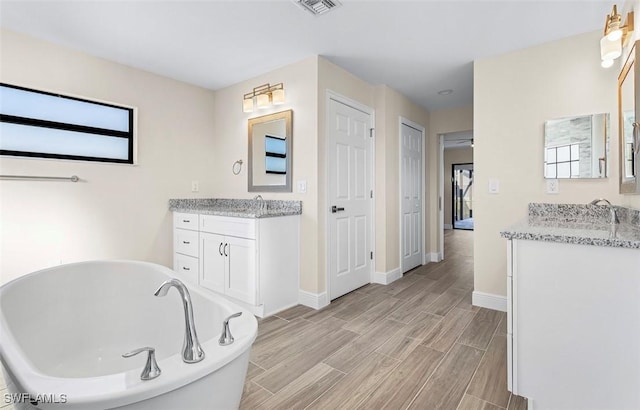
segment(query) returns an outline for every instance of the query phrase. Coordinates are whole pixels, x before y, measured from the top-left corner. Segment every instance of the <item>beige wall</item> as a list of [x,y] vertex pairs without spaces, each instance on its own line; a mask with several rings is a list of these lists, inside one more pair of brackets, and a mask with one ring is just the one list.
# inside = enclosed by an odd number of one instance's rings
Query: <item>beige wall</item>
[[[376,253],[384,255],[384,261],[376,259],[376,272],[388,273],[401,267],[400,256],[400,129],[400,121],[401,117],[425,128],[425,139],[428,134],[429,115],[427,111],[413,103],[400,93],[385,85],[376,86],[376,103],[382,106],[376,106],[377,118],[382,117],[381,122],[376,124],[376,188],[375,193],[376,215]],[[427,234],[423,249],[429,249],[428,235]],[[425,198],[429,194],[425,186]],[[430,228],[425,222],[425,231]],[[428,147],[426,143],[424,148],[428,153]],[[382,233],[378,233],[378,229],[382,229]]]
[[[172,266],[171,217],[167,207],[168,198],[192,196],[213,196],[215,187],[213,175],[216,171],[211,155],[217,148],[212,136],[215,124],[213,92],[93,57],[20,34],[2,29],[0,39],[0,78],[2,82],[137,107],[137,166],[86,162],[2,157],[0,164],[0,174],[59,176],[79,175],[82,182],[0,181],[0,279],[3,283],[32,271],[57,264],[92,259],[123,258],[144,260]],[[200,194],[191,194],[191,180],[200,181]]]
[[[428,208],[427,212],[428,216],[427,225],[429,236],[428,244],[429,244],[428,252],[432,253],[436,253],[442,250],[443,244],[440,243],[440,230],[444,228],[440,224],[438,204],[439,188],[439,176],[442,165],[440,161],[439,142],[439,136],[443,134],[473,130],[473,106],[469,105],[464,107],[434,111],[430,115],[430,122],[427,155],[428,153],[427,162],[428,166],[427,171],[427,179],[429,196],[427,204]],[[446,207],[446,204],[443,197],[443,206]]]
[[[597,197],[604,197],[616,204],[640,207],[640,196],[624,196],[618,194],[618,132],[617,121],[612,121],[610,151],[611,178],[596,180],[560,180],[558,195],[546,194],[546,185],[543,176],[543,124],[545,120],[579,114],[609,112],[615,120],[617,113],[617,70],[600,68],[599,41],[601,35],[600,31],[576,36],[499,56],[477,60],[474,66],[474,151],[476,188],[474,192],[475,233],[474,248],[475,291],[506,296],[506,261],[505,240],[499,237],[500,230],[526,216],[528,202],[585,203]],[[500,194],[489,194],[487,188],[490,177],[500,181]]]
[[452,164],[473,163],[473,149],[469,147],[463,148],[445,149],[444,154],[444,199],[443,203],[444,211],[444,225],[452,225],[452,185],[451,181],[452,175]]
[[[293,109],[293,155],[292,162],[293,193],[259,193],[266,199],[291,200],[301,200],[303,204],[303,212],[301,218],[301,232],[300,285],[302,289],[316,293],[320,262],[316,238],[319,230],[317,200],[318,202],[317,157],[318,132],[317,115],[317,92],[318,58],[313,56],[223,89],[214,91],[214,104],[209,116],[215,121],[211,138],[214,148],[210,150],[209,159],[214,196],[224,198],[252,198],[258,193],[248,192],[248,119],[286,110]],[[242,111],[242,96],[261,84],[268,83],[274,84],[284,82],[286,104],[248,113]],[[241,158],[244,162],[241,173],[237,175],[232,174],[232,163]],[[307,193],[297,193],[297,181],[307,181]]]
[[[381,145],[375,163],[392,169],[388,174],[377,169],[376,190],[389,195],[390,206],[376,210],[378,254],[377,271],[399,267],[397,202],[399,115],[426,126],[428,114],[388,87],[374,87],[323,58],[315,56],[214,92],[134,69],[9,31],[2,31],[1,81],[14,84],[132,106],[138,109],[137,140],[138,162],[135,166],[68,161],[25,159],[2,157],[0,172],[5,174],[56,175],[80,175],[81,183],[2,181],[0,202],[2,282],[53,264],[93,259],[122,258],[146,260],[172,266],[171,216],[167,208],[167,199],[178,197],[213,197],[252,198],[247,188],[248,118],[288,109],[293,109],[293,193],[261,193],[265,199],[302,200],[304,205],[301,223],[301,289],[319,294],[326,290],[325,210],[326,158],[325,131],[327,89],[374,109],[377,128],[379,119],[392,124],[376,133]],[[286,104],[246,115],[241,108],[242,94],[265,82],[286,84]],[[245,165],[239,175],[232,175],[232,163],[241,158]],[[307,193],[297,193],[297,181],[307,181]],[[191,193],[191,183],[199,180],[200,193]],[[382,104],[378,104],[375,92],[380,92]],[[48,67],[45,76],[41,67]]]

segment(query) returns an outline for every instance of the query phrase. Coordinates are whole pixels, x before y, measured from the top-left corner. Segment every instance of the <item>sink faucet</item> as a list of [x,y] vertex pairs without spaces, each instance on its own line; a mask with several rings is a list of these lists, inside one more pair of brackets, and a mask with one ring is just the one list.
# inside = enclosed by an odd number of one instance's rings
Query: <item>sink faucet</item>
[[192,305],[190,295],[185,285],[177,279],[173,278],[164,282],[155,292],[154,296],[165,296],[171,287],[175,287],[180,294],[183,304],[185,319],[185,333],[182,356],[185,363],[195,363],[204,359],[205,354],[198,340],[194,322]]
[[600,199],[595,199],[588,204],[591,205],[596,205],[600,203],[600,202],[604,202],[608,207],[610,211],[611,217],[610,223],[613,225],[619,224],[620,222],[617,213],[616,209],[608,200],[603,198],[598,198]]
[[258,206],[259,210],[264,210],[266,206],[266,203],[263,197],[259,194],[252,198],[257,201],[258,201]]

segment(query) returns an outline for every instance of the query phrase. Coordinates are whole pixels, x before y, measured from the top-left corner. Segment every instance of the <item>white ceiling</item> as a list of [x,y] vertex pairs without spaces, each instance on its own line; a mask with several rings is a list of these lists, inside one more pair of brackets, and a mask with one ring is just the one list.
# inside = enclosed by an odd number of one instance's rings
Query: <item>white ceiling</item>
[[[104,58],[212,89],[218,89],[317,54],[326,58],[372,84],[387,84],[430,111],[472,104],[473,59],[495,55],[573,35],[600,29],[615,0],[536,0],[469,1],[443,0],[383,1],[343,0],[341,6],[322,16],[313,16],[289,0],[165,1],[146,0],[130,1],[10,1],[0,0],[0,25]],[[444,89],[454,89],[452,95],[442,96],[436,93]]]

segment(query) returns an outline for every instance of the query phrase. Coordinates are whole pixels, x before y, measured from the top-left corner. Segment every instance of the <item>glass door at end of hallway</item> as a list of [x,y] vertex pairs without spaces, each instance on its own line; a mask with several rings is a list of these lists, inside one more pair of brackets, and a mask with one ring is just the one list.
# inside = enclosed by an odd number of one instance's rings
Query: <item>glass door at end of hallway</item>
[[452,164],[452,205],[453,209],[452,216],[452,224],[454,229],[474,230],[474,225],[472,199],[473,185],[473,163],[467,163],[463,164]]

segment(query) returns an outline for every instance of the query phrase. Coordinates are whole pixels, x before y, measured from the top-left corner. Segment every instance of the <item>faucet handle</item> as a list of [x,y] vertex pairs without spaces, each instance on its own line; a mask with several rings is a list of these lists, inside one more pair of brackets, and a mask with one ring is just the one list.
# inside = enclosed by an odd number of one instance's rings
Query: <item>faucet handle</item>
[[234,318],[241,316],[243,312],[238,312],[233,314],[226,318],[223,323],[222,333],[218,343],[222,346],[226,346],[231,344],[235,341],[230,331],[229,325],[229,321]]
[[158,365],[156,361],[155,354],[155,348],[151,347],[142,347],[126,353],[121,356],[127,358],[132,357],[142,352],[147,351],[148,353],[147,360],[142,372],[140,376],[141,380],[151,380],[161,375],[161,370]]

